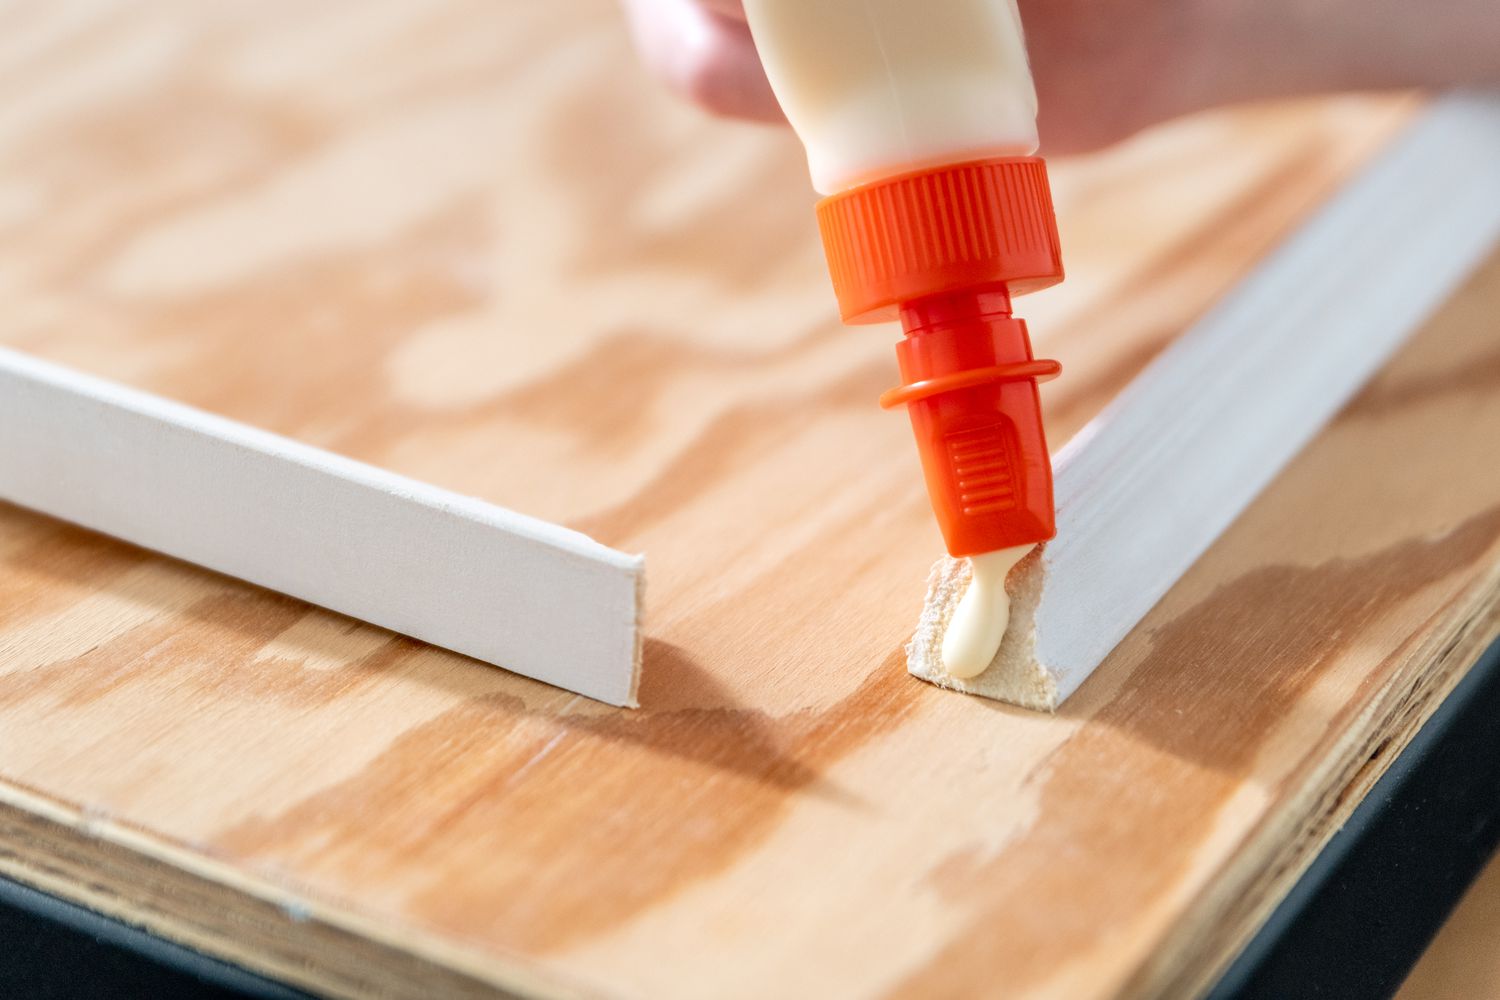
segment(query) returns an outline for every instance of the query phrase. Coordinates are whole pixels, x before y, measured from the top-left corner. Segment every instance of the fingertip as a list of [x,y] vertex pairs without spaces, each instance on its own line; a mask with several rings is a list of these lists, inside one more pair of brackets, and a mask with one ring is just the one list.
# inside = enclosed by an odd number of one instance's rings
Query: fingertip
[[784,120],[761,65],[748,29],[742,20],[704,7],[693,0],[625,0],[635,41],[649,67],[674,90],[714,114],[765,121]]
[[705,11],[706,29],[695,34],[685,49],[676,87],[690,99],[711,112],[719,115],[765,121],[783,121],[783,115],[770,87],[747,27],[742,23]]

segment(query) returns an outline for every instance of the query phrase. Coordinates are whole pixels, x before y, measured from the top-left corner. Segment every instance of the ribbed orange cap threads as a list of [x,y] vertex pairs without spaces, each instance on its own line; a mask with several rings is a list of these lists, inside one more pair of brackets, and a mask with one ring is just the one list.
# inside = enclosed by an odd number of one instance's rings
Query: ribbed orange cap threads
[[1008,157],[973,161],[904,174],[854,188],[819,201],[816,211],[832,280],[844,322],[854,324],[896,320],[900,305],[926,296],[1003,283],[1013,296],[1061,282],[1063,275],[1056,224],[1044,160],[1038,157]]
[[897,348],[904,384],[882,396],[882,406],[907,405],[922,458],[930,497],[950,554],[963,556],[1047,540],[1055,534],[1050,462],[1041,420],[1037,381],[1057,375],[1057,362],[1034,360],[1024,322],[1011,316],[1010,296],[1056,284],[1064,276],[1044,160],[1036,157],[1008,157],[973,161],[899,175],[821,200],[817,213],[834,288],[846,323],[873,323],[901,318],[907,337]]

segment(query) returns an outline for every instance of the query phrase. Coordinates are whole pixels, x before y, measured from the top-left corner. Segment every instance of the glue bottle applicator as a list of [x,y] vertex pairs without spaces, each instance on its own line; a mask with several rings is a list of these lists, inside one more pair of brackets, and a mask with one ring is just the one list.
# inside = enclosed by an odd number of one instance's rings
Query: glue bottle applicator
[[824,196],[816,210],[833,287],[846,324],[900,321],[906,337],[896,346],[902,384],[881,396],[882,407],[906,407],[915,434],[931,503],[950,555],[971,559],[971,582],[948,628],[943,647],[944,668],[955,678],[976,677],[994,660],[1009,621],[1005,574],[1032,549],[1055,534],[1051,465],[1042,424],[1037,383],[1060,373],[1057,362],[1034,359],[1025,322],[1012,315],[1012,297],[1059,282],[1063,273],[1045,162],[1037,156],[1036,103],[1016,0],[743,0],[746,17],[773,90],[807,152],[814,187]]

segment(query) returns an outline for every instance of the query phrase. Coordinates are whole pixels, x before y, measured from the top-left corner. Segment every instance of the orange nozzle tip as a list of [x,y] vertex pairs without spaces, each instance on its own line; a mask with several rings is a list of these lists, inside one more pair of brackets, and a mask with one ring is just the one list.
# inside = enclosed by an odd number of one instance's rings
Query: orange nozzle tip
[[[1044,433],[1036,379],[1017,364],[1002,375],[1003,365],[966,370],[989,377],[975,383],[912,397],[906,404],[921,455],[929,498],[949,552],[958,557],[1044,541],[1055,535],[1051,464]],[[929,333],[908,339],[901,347],[925,347],[924,340],[942,335]],[[1025,328],[1019,319],[998,320],[998,325]],[[982,343],[996,339],[971,331],[969,338]],[[1031,363],[1052,370],[1057,363]]]

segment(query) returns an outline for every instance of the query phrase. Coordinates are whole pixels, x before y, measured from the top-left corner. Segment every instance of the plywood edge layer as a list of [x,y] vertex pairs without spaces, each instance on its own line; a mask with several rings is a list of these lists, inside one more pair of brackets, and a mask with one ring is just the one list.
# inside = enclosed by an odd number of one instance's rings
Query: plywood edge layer
[[139,391],[0,348],[0,498],[615,705],[634,705],[638,682],[643,558],[608,548],[577,532],[388,472]]
[[1316,763],[1293,773],[1296,787],[1288,791],[1289,809],[1262,823],[1187,912],[1126,985],[1121,997],[1194,996],[1205,993],[1229,966],[1422,727],[1500,635],[1500,568],[1499,564],[1463,597],[1450,625],[1395,653],[1389,658],[1385,689],[1349,728],[1330,732],[1326,745],[1310,758]]
[[965,683],[948,678],[939,661],[942,633],[963,590],[966,571],[947,559],[937,565],[907,657],[911,674],[953,689],[1052,710],[1076,689],[1283,468],[1450,295],[1500,237],[1500,189],[1493,172],[1500,159],[1500,96],[1457,94],[1436,101],[1358,176],[1216,307],[1178,339],[1056,456],[1057,539],[1010,574],[1013,609],[1010,630],[988,672]]
[[11,784],[0,782],[0,875],[86,907],[156,935],[320,995],[355,997],[491,997],[502,994],[564,999],[589,995],[588,989],[539,972],[521,960],[471,953],[450,941],[375,919],[259,878],[128,827],[94,817]]

